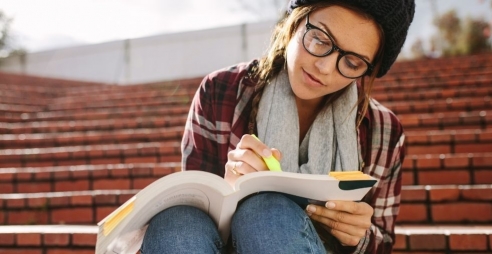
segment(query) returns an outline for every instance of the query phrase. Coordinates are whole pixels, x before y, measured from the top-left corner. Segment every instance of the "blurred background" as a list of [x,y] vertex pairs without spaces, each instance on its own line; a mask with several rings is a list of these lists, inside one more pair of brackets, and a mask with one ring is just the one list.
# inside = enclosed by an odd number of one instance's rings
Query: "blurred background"
[[[0,38],[0,71],[117,84],[132,84],[201,76],[215,69],[261,56],[267,46],[272,27],[284,12],[288,1],[284,0],[183,0],[179,1],[159,0],[69,0],[0,0],[0,27],[2,34]],[[416,0],[416,15],[400,59],[409,59],[472,54],[491,50],[492,0]]]

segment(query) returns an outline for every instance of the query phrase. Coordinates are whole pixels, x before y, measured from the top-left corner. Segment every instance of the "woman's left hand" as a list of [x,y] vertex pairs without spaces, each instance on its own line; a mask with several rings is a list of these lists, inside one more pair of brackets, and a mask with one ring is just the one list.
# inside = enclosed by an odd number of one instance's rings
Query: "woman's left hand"
[[310,205],[306,208],[306,212],[311,219],[320,223],[335,237],[339,240],[342,245],[347,246],[356,246],[359,242],[366,234],[366,232],[370,227],[372,225],[371,220],[374,210],[371,206],[364,202],[344,201],[328,201],[325,205],[325,207],[322,206]]

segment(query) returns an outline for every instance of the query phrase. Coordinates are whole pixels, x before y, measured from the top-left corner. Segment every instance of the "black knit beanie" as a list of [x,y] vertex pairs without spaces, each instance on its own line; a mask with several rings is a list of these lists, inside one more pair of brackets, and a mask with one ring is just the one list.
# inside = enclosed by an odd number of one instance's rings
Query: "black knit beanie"
[[[376,22],[380,24],[383,30],[385,38],[384,47],[384,53],[380,70],[377,75],[377,77],[381,77],[385,75],[395,61],[405,41],[409,27],[413,19],[415,10],[415,4],[414,0],[343,0],[348,4],[359,8],[363,10],[374,18]],[[290,0],[287,10],[290,14],[294,8],[304,5],[314,4],[323,1],[321,0]]]

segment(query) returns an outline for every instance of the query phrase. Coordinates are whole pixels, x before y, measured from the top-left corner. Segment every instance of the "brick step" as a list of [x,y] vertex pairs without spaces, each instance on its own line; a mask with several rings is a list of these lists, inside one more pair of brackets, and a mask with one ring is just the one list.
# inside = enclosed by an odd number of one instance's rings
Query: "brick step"
[[[3,212],[0,216],[0,224],[4,225],[73,224],[95,224],[136,194],[141,189],[119,189],[115,186],[113,190],[95,190],[35,193],[9,194],[0,194],[0,206]],[[485,224],[492,224],[492,190],[490,185],[478,185],[476,186],[414,186],[404,186],[402,193],[402,201],[399,215],[397,219],[397,223],[425,223],[429,225],[446,224],[472,224],[476,223]],[[112,184],[108,180],[107,184]]]
[[439,100],[445,100],[459,98],[479,97],[488,96],[492,96],[492,91],[489,86],[485,86],[481,87],[457,87],[445,88],[447,87],[430,89],[428,88],[420,92],[398,91],[386,92],[382,91],[378,92],[375,92],[371,94],[375,99],[381,102],[396,102],[416,100],[416,101]]
[[393,81],[376,80],[373,91],[376,93],[381,92],[406,91],[413,93],[422,92],[426,89],[448,88],[452,88],[464,86],[473,87],[485,87],[489,86],[492,80],[492,72],[488,71],[487,73],[475,73],[477,74],[465,77],[460,74],[444,78],[432,78],[424,76],[420,78],[407,77],[403,77],[399,80]]
[[97,226],[89,225],[33,225],[31,226],[0,226],[0,253],[19,254],[57,254],[62,253],[85,254],[94,254],[97,237]]
[[468,129],[466,130],[455,130],[433,131],[409,131],[405,132],[406,138],[407,155],[434,154],[474,153],[492,152],[492,129],[487,129],[483,130],[477,129]]
[[[126,129],[153,128],[166,128],[180,126],[184,126],[187,118],[187,114],[177,112],[171,115],[165,115],[157,114],[150,116],[126,116],[119,119],[105,119],[103,114],[97,115],[97,119],[91,119],[87,115],[87,119],[73,120],[45,121],[38,121],[22,123],[4,123],[0,122],[0,134],[18,134],[41,133],[56,133],[79,132],[104,131]],[[25,137],[20,137],[18,138],[22,139]],[[183,111],[187,110],[189,109],[183,109]]]
[[4,115],[9,113],[14,114],[30,113],[42,111],[47,107],[43,106],[35,106],[25,105],[5,104],[0,104],[0,115]]
[[[491,66],[490,60],[492,59],[491,54],[485,54],[479,55],[472,56],[468,55],[464,57],[450,57],[430,58],[416,59],[408,61],[397,61],[395,63],[390,71],[393,77],[397,74],[405,74],[409,76],[421,73],[421,72],[436,75],[443,73],[451,73],[458,72],[469,69],[475,69],[479,70],[484,69],[489,69],[486,67]],[[411,72],[412,70],[418,72]]]
[[460,80],[473,79],[476,77],[481,77],[475,80],[481,80],[481,78],[486,76],[492,74],[491,68],[492,64],[487,64],[488,68],[485,66],[479,67],[459,68],[452,71],[448,70],[447,72],[438,72],[434,73],[426,72],[421,73],[417,71],[413,70],[407,70],[412,72],[412,74],[406,73],[403,75],[398,75],[385,77],[379,80],[381,81],[390,83],[393,87],[399,83],[402,84],[406,84],[410,81],[425,82],[436,82],[451,80]]
[[52,104],[61,106],[78,105],[87,105],[91,103],[101,102],[105,102],[118,103],[131,101],[133,102],[138,101],[142,101],[144,102],[150,99],[166,98],[171,96],[186,97],[192,97],[197,89],[199,84],[197,82],[196,86],[185,89],[180,87],[172,88],[173,87],[158,89],[146,89],[142,91],[121,91],[117,90],[113,92],[109,93],[100,92],[96,94],[79,95],[56,98],[52,100]]
[[40,113],[55,112],[84,112],[87,110],[97,109],[98,110],[105,109],[110,110],[114,109],[123,110],[127,109],[132,110],[144,108],[159,107],[168,107],[176,105],[189,105],[191,102],[192,96],[186,95],[177,95],[173,96],[169,96],[148,98],[139,100],[134,99],[120,100],[94,101],[89,100],[84,103],[55,104],[49,105],[45,112]]
[[465,129],[461,130],[445,130],[423,131],[405,131],[406,138],[405,141],[407,145],[430,145],[439,144],[462,143],[467,143],[471,142],[476,143],[484,143],[492,141],[492,129]]
[[458,225],[399,225],[395,227],[396,237],[393,254],[403,254],[418,253],[422,254],[429,253],[483,253],[492,253],[492,225],[468,225],[470,226]]
[[23,96],[11,93],[8,92],[10,91],[4,91],[0,92],[0,103],[3,104],[16,105],[37,106],[44,106],[48,104],[51,100],[43,97],[39,97],[33,96],[29,97],[29,100],[25,100],[25,95]]
[[177,127],[157,128],[143,128],[97,131],[75,132],[53,133],[25,134],[8,134],[0,135],[0,149],[38,148],[85,145],[110,144],[124,144],[150,142],[181,141],[182,135],[184,130],[184,126],[175,126]]
[[[32,225],[30,226],[0,226],[0,252],[19,254],[40,254],[45,253],[49,254],[60,253],[88,254],[93,253],[96,245],[98,228],[93,225]],[[393,253],[397,254],[416,253],[490,253],[492,250],[492,226],[488,225],[478,226],[448,225],[434,226],[422,225],[418,226],[412,225],[400,225],[395,227],[396,238]]]
[[181,171],[181,166],[180,162],[171,162],[167,163],[139,163],[117,164],[90,165],[68,166],[42,167],[14,168],[0,168],[0,193],[28,193],[51,192],[119,189],[123,190],[134,189],[142,189],[159,178],[174,172]]
[[110,119],[117,119],[133,117],[144,117],[155,116],[153,117],[162,116],[162,117],[169,116],[175,116],[181,114],[187,114],[190,106],[189,104],[182,104],[182,105],[146,107],[123,108],[107,109],[89,109],[78,111],[68,111],[46,112],[40,112],[33,114],[24,113],[20,114],[7,113],[2,116],[0,113],[0,118],[2,117],[7,121],[11,119],[9,122],[29,122],[52,121],[66,121],[87,120]]
[[424,113],[459,112],[463,111],[467,112],[474,111],[487,110],[492,108],[492,101],[491,97],[487,96],[479,96],[474,98],[473,97],[459,98],[440,100],[416,101],[385,102],[384,101],[384,106],[392,110],[395,114],[416,113]]
[[37,167],[60,166],[85,165],[113,164],[126,163],[146,163],[169,162],[179,162],[181,159],[180,142],[151,142],[149,143],[123,144],[109,145],[99,145],[77,146],[50,148],[18,149],[14,149],[0,150],[0,168],[21,167]]
[[140,84],[120,86],[108,85],[104,85],[97,87],[80,88],[68,89],[64,95],[68,97],[79,96],[88,96],[96,94],[128,93],[139,92],[151,90],[151,91],[160,90],[174,90],[179,89],[185,90],[196,89],[201,82],[204,77],[195,77],[197,78],[192,78],[180,80],[166,81]]
[[485,223],[492,224],[492,185],[422,185],[418,186],[402,186],[400,212],[397,218],[397,223],[402,224],[416,223],[421,224],[427,223],[430,224],[456,223]]
[[459,184],[467,185],[472,184],[492,184],[492,153],[464,153],[460,154],[439,154],[417,155],[407,155],[402,166],[402,180],[404,185],[436,185]]
[[482,110],[484,111],[460,112],[432,113],[412,114],[399,114],[397,115],[405,129],[413,131],[420,130],[420,131],[429,130],[448,130],[471,129],[488,129],[492,124],[492,110]]
[[462,56],[431,58],[418,59],[409,61],[397,61],[385,77],[392,78],[396,75],[412,73],[416,72],[417,73],[430,73],[432,74],[449,71],[454,71],[462,69],[487,69],[491,64],[492,54],[481,54]]
[[438,77],[452,75],[456,75],[456,73],[461,73],[464,75],[469,72],[486,71],[490,70],[492,57],[490,55],[479,60],[464,59],[460,62],[454,59],[448,58],[450,62],[446,63],[440,63],[440,61],[446,58],[432,59],[427,63],[416,61],[406,61],[396,62],[392,67],[388,74],[382,79],[391,80],[398,80],[405,77],[420,77],[418,76]]
[[71,224],[94,225],[136,194],[140,190],[97,190],[93,191],[59,192],[19,194],[0,194],[0,207],[2,211],[0,215],[0,225],[31,225],[54,224]]
[[119,100],[109,100],[97,101],[87,100],[83,103],[72,103],[58,104],[50,102],[45,106],[34,106],[19,104],[0,104],[0,115],[6,117],[21,113],[26,113],[29,118],[35,118],[38,114],[55,113],[59,112],[70,113],[85,113],[94,110],[103,111],[101,110],[111,111],[115,109],[122,110],[153,109],[163,107],[171,107],[179,105],[189,105],[191,102],[192,95],[185,94],[187,95],[177,95],[139,99],[130,98]]
[[[19,98],[29,98],[31,97],[37,99],[39,98],[44,99],[50,99],[64,94],[67,89],[74,89],[69,87],[64,87],[62,86],[54,89],[52,88],[35,87],[23,85],[20,85],[12,83],[7,84],[5,83],[0,83],[0,90],[2,91],[1,95],[3,96]],[[42,86],[42,83],[41,83],[36,84]],[[26,79],[30,76],[25,76]]]
[[[173,140],[180,141],[183,133],[183,125],[175,126],[171,126],[163,128],[143,128],[95,131],[75,132],[65,132],[61,133],[55,132],[48,133],[24,134],[5,134],[0,136],[0,149],[57,147],[64,146],[103,144],[131,143],[144,142],[159,142]],[[412,155],[426,154],[480,153],[492,151],[492,129],[470,129],[468,130],[422,131],[411,131],[405,132],[406,136],[407,154]]]
[[479,54],[479,55],[456,57],[427,58],[408,61],[396,61],[389,72],[381,79],[394,80],[404,76],[410,76],[421,74],[426,74],[430,76],[441,75],[444,73],[461,73],[465,70],[490,70],[492,55],[490,54]]
[[69,88],[80,87],[84,88],[89,87],[95,87],[100,86],[104,83],[100,83],[85,81],[78,81],[70,80],[55,78],[51,78],[36,76],[28,76],[21,74],[17,74],[1,72],[0,75],[0,86],[10,86],[15,89],[29,88],[34,89],[45,89],[52,92],[63,90],[63,88]]

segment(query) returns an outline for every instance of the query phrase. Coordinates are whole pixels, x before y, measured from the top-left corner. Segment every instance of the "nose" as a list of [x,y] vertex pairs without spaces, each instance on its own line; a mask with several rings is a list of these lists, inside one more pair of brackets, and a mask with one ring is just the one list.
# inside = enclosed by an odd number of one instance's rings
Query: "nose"
[[316,57],[315,64],[315,66],[321,74],[327,75],[337,71],[337,60],[339,53],[340,52],[335,51],[330,54],[326,56],[322,57]]

